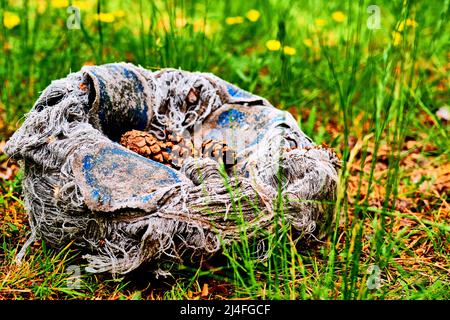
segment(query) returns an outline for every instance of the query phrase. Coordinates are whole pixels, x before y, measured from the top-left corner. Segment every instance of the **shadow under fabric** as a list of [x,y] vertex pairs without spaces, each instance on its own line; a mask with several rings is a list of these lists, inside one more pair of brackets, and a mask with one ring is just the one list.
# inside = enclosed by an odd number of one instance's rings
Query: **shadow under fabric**
[[[249,239],[263,243],[263,234],[274,227],[277,195],[283,196],[286,221],[294,227],[299,237],[316,233],[332,221],[332,206],[323,203],[334,201],[339,161],[331,150],[316,146],[299,128],[291,115],[275,108],[262,98],[242,90],[211,74],[169,69],[152,72],[125,62],[105,65],[85,67],[79,72],[69,74],[66,78],[54,81],[45,89],[27,116],[25,121],[4,147],[7,154],[20,161],[24,170],[23,192],[32,232],[29,242],[38,237],[55,247],[63,247],[71,241],[84,250],[90,272],[128,273],[145,262],[151,262],[157,271],[162,262],[179,262],[200,257],[206,258],[220,252],[221,246],[239,238],[242,231],[234,207],[240,207]],[[223,139],[237,151],[239,161],[229,172],[226,185],[217,162],[208,158],[187,158],[179,171],[145,158],[116,143],[123,133],[132,129],[149,131],[163,140],[167,132],[189,134],[195,142],[210,139]],[[185,102],[193,90],[198,98],[193,104]],[[260,245],[258,255],[264,257],[264,246]],[[18,256],[19,261],[25,253],[26,244]]]

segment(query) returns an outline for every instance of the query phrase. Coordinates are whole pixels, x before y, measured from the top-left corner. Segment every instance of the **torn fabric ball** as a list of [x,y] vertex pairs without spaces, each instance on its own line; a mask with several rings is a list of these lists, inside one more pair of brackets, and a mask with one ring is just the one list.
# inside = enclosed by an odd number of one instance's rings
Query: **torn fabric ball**
[[[239,238],[242,226],[236,215],[242,215],[248,238],[263,242],[263,234],[274,227],[278,200],[282,196],[286,222],[298,231],[297,237],[313,234],[331,221],[337,181],[338,158],[330,149],[317,146],[299,128],[291,114],[275,108],[265,99],[247,92],[211,74],[168,69],[153,72],[127,63],[115,63],[98,66],[87,66],[63,79],[53,81],[43,92],[21,126],[10,139],[5,148],[6,153],[21,162],[24,171],[23,190],[26,208],[33,233],[55,247],[62,247],[72,242],[84,251],[90,272],[128,273],[147,261],[157,266],[164,261],[180,262],[201,257],[209,257],[221,251],[221,246]],[[132,129],[147,133],[132,136],[132,143],[137,149],[146,147],[165,148],[151,153],[154,158],[146,157],[119,144],[123,136]],[[211,146],[212,153],[219,154],[223,145],[237,156],[228,163],[226,157],[204,156],[205,145]],[[182,160],[172,165],[176,150]],[[167,143],[169,136],[180,137],[176,142]],[[186,145],[190,147],[187,153],[181,148]]]

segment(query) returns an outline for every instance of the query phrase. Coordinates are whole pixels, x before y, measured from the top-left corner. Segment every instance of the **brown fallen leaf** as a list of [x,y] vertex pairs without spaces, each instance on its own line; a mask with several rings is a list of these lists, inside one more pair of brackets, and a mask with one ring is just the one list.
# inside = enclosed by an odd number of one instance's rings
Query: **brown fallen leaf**
[[201,295],[201,297],[207,297],[209,294],[208,284],[206,283],[205,282],[202,288]]

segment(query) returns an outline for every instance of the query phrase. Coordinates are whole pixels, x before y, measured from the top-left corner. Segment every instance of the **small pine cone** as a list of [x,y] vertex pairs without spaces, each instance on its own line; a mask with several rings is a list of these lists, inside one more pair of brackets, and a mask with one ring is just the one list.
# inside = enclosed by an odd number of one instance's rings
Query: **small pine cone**
[[161,163],[167,164],[171,164],[170,145],[168,146],[166,142],[158,140],[158,139],[148,132],[136,130],[132,130],[127,132],[122,136],[120,140],[120,144],[133,151],[145,157]]
[[171,149],[171,157],[172,165],[177,168],[181,167],[185,159],[191,156],[196,157],[197,153],[191,140],[189,139],[185,139],[179,135],[174,135],[170,134],[168,137],[168,141],[173,145]]
[[236,160],[237,160],[235,151],[229,147],[225,141],[210,140],[203,141],[202,146],[202,153],[203,157],[211,158],[219,162],[223,162],[226,168],[228,168],[236,164]]

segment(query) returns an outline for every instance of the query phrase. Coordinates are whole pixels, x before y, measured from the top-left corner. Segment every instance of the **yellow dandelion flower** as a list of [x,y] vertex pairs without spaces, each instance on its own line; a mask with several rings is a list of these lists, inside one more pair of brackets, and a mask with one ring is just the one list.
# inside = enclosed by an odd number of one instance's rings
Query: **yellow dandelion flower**
[[243,17],[239,16],[235,17],[235,22],[238,24],[245,22],[244,21]]
[[318,18],[320,19],[316,19],[315,22],[316,26],[321,27],[326,25],[327,23],[328,22],[324,19]]
[[237,17],[227,17],[225,21],[227,23],[225,24],[231,25],[243,23],[244,21],[243,17],[239,16],[235,16]]
[[[202,25],[198,25],[197,28],[198,28],[196,32],[200,32],[198,31],[204,32],[205,35],[209,37],[210,36],[215,33],[220,29],[220,23],[217,21],[212,20],[207,22]],[[194,31],[196,30],[196,26],[194,22]]]
[[409,26],[413,27],[414,28],[418,26],[418,23],[413,19],[408,18],[406,21],[406,25]]
[[288,46],[284,46],[283,49],[284,54],[292,56],[296,54],[296,49],[292,47]]
[[227,17],[225,20],[226,24],[230,25],[234,24],[235,18],[233,17]]
[[113,15],[117,18],[121,18],[125,16],[125,11],[124,11],[120,9],[115,11],[114,10]]
[[93,7],[94,3],[93,2],[85,1],[75,1],[74,0],[73,5],[81,10],[87,10]]
[[102,22],[106,23],[110,23],[114,22],[115,18],[114,14],[110,13],[100,13],[95,15],[95,19]]
[[403,21],[401,21],[401,22],[397,24],[397,26],[396,30],[399,32],[403,31],[405,26],[405,22]]
[[194,21],[193,26],[194,32],[200,32],[204,30],[206,28],[207,24],[205,24],[205,20],[203,19],[198,19]]
[[281,46],[281,45],[280,41],[276,40],[268,40],[266,43],[266,47],[267,47],[269,51],[276,51],[280,50]]
[[68,7],[69,5],[69,1],[67,0],[52,0],[51,3],[52,6],[56,8],[61,8]]
[[332,13],[332,19],[339,23],[345,21],[346,17],[344,13],[341,11],[336,11]]
[[252,9],[246,13],[246,18],[252,22],[256,22],[260,17],[260,12],[258,10]]
[[313,43],[313,41],[309,38],[307,38],[303,40],[303,44],[308,47],[312,47]]
[[[157,22],[157,28],[164,31],[169,29],[170,27],[170,21],[168,16],[162,16],[164,17],[160,17],[160,18]],[[147,20],[149,25],[150,23],[150,19],[146,19],[144,20],[147,24]]]
[[400,32],[404,30],[406,25],[407,26],[410,27],[415,28],[419,25],[418,24],[414,19],[407,18],[406,21],[402,21],[397,24],[397,26],[396,30]]
[[336,36],[334,32],[329,32],[326,38],[326,45],[330,47],[335,46],[337,45],[337,41]]
[[398,46],[401,42],[402,40],[402,36],[400,32],[394,31],[396,32],[393,32],[392,36],[393,40],[393,44],[394,46]]
[[217,24],[216,26],[217,21],[208,21],[208,22],[203,19],[196,19],[193,24],[194,32],[202,32],[209,36],[210,35],[216,31]]
[[175,27],[179,28],[180,29],[184,28],[186,26],[187,22],[186,18],[182,16],[178,16],[175,21]]
[[39,14],[43,14],[46,11],[47,7],[47,2],[44,0],[39,0],[37,4],[37,10]]
[[4,12],[3,22],[4,26],[8,29],[11,29],[20,24],[20,17],[14,13],[7,11]]

